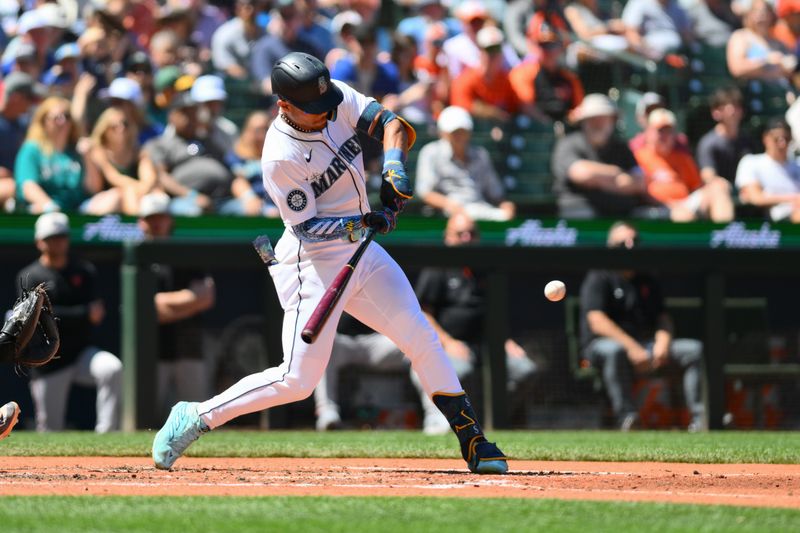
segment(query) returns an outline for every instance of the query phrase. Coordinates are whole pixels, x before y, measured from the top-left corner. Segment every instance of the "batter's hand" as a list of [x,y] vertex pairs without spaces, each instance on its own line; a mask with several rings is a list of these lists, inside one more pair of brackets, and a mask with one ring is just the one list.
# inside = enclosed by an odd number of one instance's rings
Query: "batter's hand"
[[377,211],[372,211],[367,213],[362,216],[362,226],[374,229],[376,231],[381,234],[387,234],[395,228],[396,224],[396,216],[395,212],[387,208]]

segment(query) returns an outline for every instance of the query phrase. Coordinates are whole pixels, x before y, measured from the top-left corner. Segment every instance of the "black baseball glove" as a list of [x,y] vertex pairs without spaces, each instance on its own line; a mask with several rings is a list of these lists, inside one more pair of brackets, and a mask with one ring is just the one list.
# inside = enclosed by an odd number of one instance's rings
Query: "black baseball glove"
[[39,367],[46,364],[54,358],[60,345],[60,337],[50,301],[44,288],[44,283],[29,291],[25,291],[15,304],[8,319],[3,326],[0,332],[0,361],[9,362],[22,367]]

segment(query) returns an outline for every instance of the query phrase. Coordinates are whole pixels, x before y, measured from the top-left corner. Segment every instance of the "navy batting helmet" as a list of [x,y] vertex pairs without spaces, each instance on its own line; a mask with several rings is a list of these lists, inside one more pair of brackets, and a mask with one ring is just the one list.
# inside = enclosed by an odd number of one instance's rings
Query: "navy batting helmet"
[[329,71],[319,59],[305,53],[291,52],[276,62],[271,74],[272,92],[307,113],[314,114],[328,113],[334,110],[343,101],[343,93],[331,80]]

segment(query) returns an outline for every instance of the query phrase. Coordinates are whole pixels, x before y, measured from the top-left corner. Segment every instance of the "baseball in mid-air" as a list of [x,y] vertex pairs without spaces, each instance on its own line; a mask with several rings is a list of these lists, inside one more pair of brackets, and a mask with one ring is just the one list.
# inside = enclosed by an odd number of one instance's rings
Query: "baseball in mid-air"
[[552,280],[546,284],[544,290],[544,294],[547,299],[551,301],[556,302],[561,300],[565,297],[566,293],[566,286],[562,281],[558,280]]

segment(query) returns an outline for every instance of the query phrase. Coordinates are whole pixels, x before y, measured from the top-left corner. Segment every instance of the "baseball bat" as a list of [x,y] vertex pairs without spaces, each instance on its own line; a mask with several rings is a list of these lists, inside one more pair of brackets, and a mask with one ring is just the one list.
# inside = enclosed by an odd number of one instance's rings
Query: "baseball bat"
[[324,326],[331,312],[337,303],[348,283],[362,255],[375,235],[375,230],[371,228],[366,231],[366,236],[347,263],[340,271],[334,279],[330,286],[326,291],[310,317],[301,333],[301,337],[304,342],[311,345],[316,339],[319,333]]

